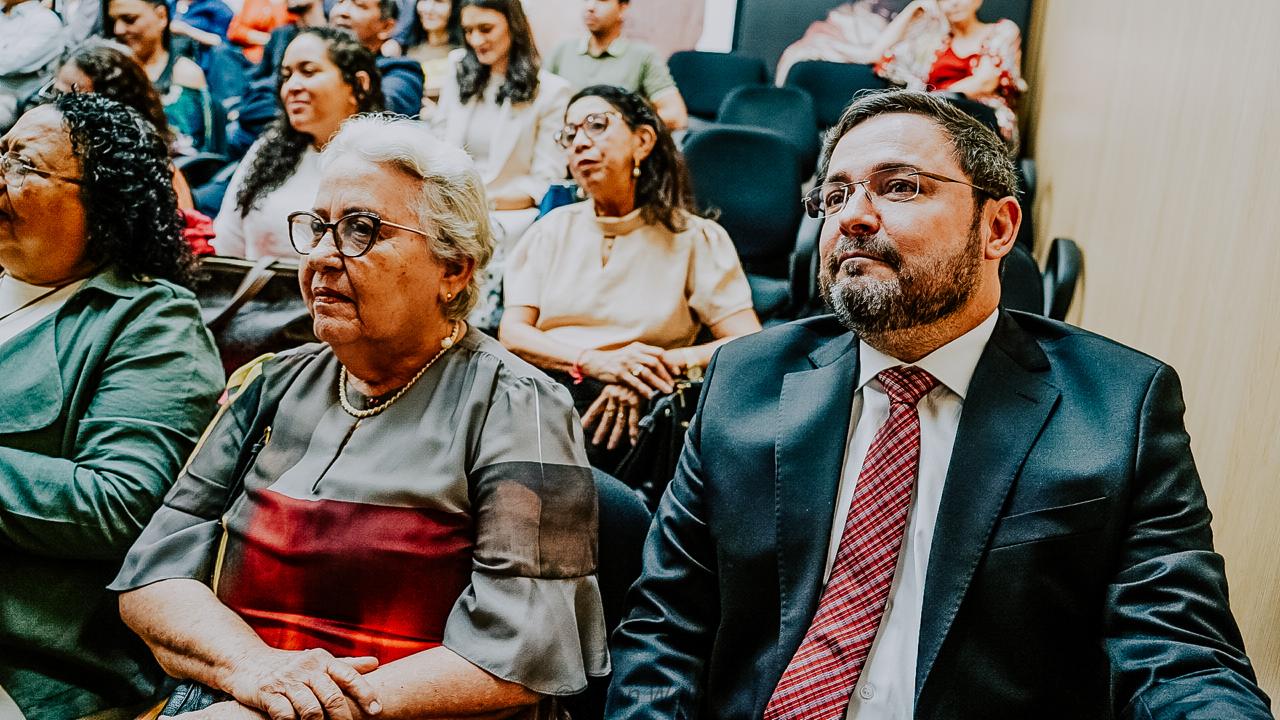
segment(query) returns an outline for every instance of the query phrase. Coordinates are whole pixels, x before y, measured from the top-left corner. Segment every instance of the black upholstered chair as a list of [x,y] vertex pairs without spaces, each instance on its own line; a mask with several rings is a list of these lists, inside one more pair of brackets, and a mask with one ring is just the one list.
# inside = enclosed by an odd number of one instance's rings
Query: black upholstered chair
[[1070,238],[1054,238],[1047,255],[1043,275],[1044,301],[1044,314],[1051,319],[1065,320],[1083,273],[1083,255],[1078,245]]
[[888,88],[887,82],[875,74],[873,68],[869,65],[815,61],[803,61],[792,67],[786,77],[785,86],[797,88],[808,92],[814,101],[817,125],[820,129],[836,125],[844,110],[859,91]]
[[763,86],[742,86],[732,91],[725,99],[718,112],[718,122],[722,124],[751,126],[775,131],[787,138],[798,150],[801,161],[801,175],[805,178],[811,176],[815,169],[819,151],[818,137],[815,133],[816,117],[813,101],[809,93],[797,88]]
[[738,126],[714,126],[691,134],[683,147],[699,209],[719,211],[718,221],[732,238],[751,286],[755,307],[762,320],[783,312],[790,303],[789,282],[789,262],[803,210],[798,200],[802,183],[800,158],[792,142],[774,131]]
[[719,53],[695,51],[681,51],[670,55],[668,66],[691,116],[705,120],[714,120],[724,98],[735,88],[745,85],[761,85],[767,83],[767,71],[764,62],[759,59],[731,53]]

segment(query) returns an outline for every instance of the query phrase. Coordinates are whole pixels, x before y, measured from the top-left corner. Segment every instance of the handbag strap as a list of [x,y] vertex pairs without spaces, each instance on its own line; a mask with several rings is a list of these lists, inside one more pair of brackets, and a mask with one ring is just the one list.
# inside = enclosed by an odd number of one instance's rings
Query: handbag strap
[[246,274],[237,288],[231,300],[206,326],[215,333],[223,329],[245,304],[251,301],[263,290],[274,275],[271,267],[278,259],[273,256],[266,256],[259,259]]

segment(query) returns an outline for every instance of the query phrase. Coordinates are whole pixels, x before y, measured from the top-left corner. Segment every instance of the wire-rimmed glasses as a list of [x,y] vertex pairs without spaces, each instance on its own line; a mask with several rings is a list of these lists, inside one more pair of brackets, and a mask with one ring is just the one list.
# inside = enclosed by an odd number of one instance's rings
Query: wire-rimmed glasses
[[0,172],[3,176],[6,185],[15,189],[20,188],[28,175],[34,174],[79,185],[83,183],[83,179],[64,175],[37,167],[24,159],[10,152],[0,154]]
[[836,214],[842,210],[857,186],[861,185],[873,204],[880,200],[896,203],[908,202],[919,196],[921,189],[921,177],[941,182],[966,185],[992,197],[998,197],[993,192],[968,182],[921,170],[908,166],[883,169],[872,173],[864,180],[852,182],[829,182],[816,186],[801,198],[807,214],[813,218],[820,218]]
[[555,134],[555,141],[563,148],[567,149],[571,148],[579,131],[585,131],[588,137],[594,139],[603,133],[609,126],[611,117],[621,117],[619,113],[611,111],[604,111],[589,114],[579,123],[574,124],[568,123]]
[[326,234],[332,231],[335,239],[335,245],[339,254],[352,259],[367,253],[379,236],[383,225],[414,233],[429,238],[429,234],[424,231],[383,220],[375,213],[363,211],[352,213],[330,222],[309,211],[296,211],[288,215],[289,237],[292,245],[299,254],[307,255],[318,245]]

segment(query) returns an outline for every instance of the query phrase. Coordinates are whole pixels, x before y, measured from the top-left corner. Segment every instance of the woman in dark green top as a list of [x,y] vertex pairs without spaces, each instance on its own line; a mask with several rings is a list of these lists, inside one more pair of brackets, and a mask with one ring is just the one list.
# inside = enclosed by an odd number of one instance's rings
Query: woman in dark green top
[[221,383],[220,365],[193,295],[180,285],[190,279],[191,256],[180,235],[167,149],[158,134],[136,111],[95,94],[70,94],[28,112],[0,142],[0,438],[0,690],[0,717],[20,712],[29,720],[78,718],[111,709],[121,718],[155,694],[162,675],[143,645],[119,621],[115,597],[105,590],[131,543],[149,519],[214,410]]

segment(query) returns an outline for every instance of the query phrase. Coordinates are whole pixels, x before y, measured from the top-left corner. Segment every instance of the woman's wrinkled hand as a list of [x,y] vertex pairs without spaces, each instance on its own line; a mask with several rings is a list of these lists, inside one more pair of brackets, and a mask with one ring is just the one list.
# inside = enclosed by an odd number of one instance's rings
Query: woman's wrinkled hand
[[638,439],[640,411],[644,398],[634,390],[618,384],[610,384],[605,387],[584,415],[582,421],[584,429],[590,434],[594,428],[591,442],[596,445],[606,443],[609,450],[615,450],[625,436],[633,446]]
[[182,714],[183,720],[261,720],[262,715],[256,711],[234,701],[225,701],[223,702],[215,703],[202,710]]
[[378,714],[382,708],[371,685],[362,675],[378,668],[378,660],[372,657],[338,658],[323,650],[288,651],[268,649],[239,661],[224,687],[241,704],[264,711],[272,720],[354,720],[346,701],[349,696],[366,714]]
[[634,342],[622,348],[610,351],[590,351],[584,354],[581,363],[585,374],[609,384],[625,385],[647,398],[659,393],[671,393],[674,389],[674,379],[663,360],[664,348]]

